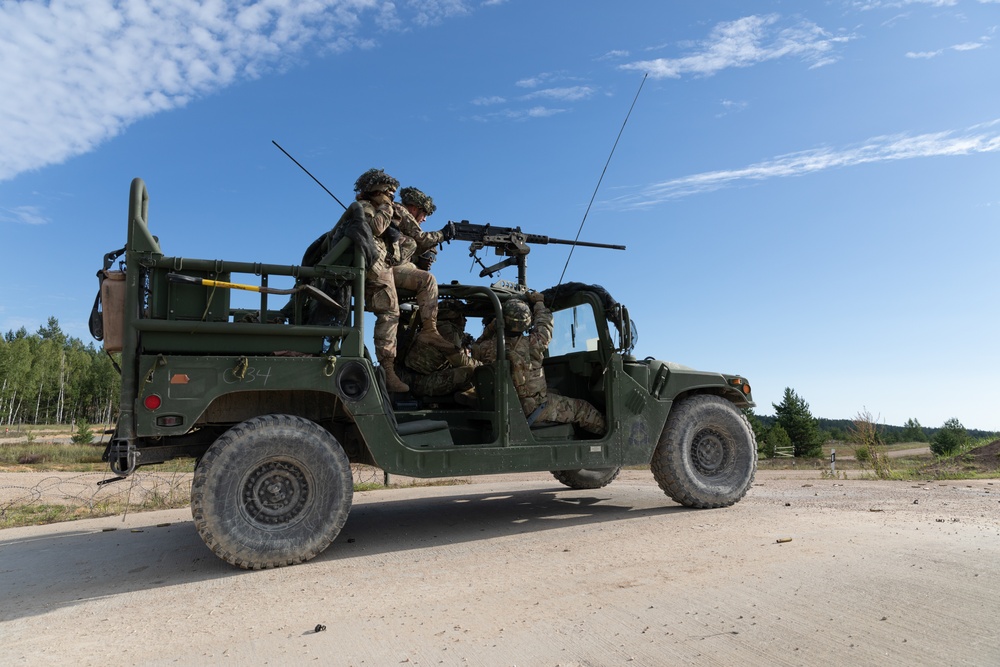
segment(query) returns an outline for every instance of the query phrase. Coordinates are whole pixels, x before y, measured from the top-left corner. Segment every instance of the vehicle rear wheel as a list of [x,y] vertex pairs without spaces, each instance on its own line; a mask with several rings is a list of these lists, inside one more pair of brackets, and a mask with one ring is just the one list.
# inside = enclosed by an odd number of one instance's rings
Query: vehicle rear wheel
[[353,480],[349,461],[340,444],[329,432],[310,420],[288,415],[265,415],[248,420],[229,429],[212,444],[195,470],[192,488],[192,513],[196,528],[208,547],[227,563],[246,569],[272,568],[304,562],[324,551],[339,533],[347,518],[353,500]]
[[561,470],[551,471],[555,479],[567,486],[574,489],[597,489],[608,485],[619,475],[621,467],[605,469],[591,469]]
[[713,508],[729,506],[742,499],[752,484],[756,470],[757,452],[754,433],[746,417],[730,402],[720,397],[711,395],[697,395],[682,400],[673,406],[651,462],[651,470],[660,487],[675,501],[685,506],[697,508]]

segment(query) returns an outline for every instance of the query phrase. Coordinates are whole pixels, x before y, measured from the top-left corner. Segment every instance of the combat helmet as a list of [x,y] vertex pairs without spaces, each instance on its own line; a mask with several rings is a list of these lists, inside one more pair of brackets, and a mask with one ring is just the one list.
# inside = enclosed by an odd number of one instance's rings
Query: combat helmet
[[400,199],[404,205],[411,205],[423,210],[426,216],[432,215],[436,210],[436,206],[433,202],[433,199],[418,189],[413,187],[407,187],[400,190]]
[[525,302],[519,299],[511,298],[506,301],[503,306],[504,328],[508,331],[520,333],[525,331],[530,327],[532,317],[531,310]]
[[399,181],[387,174],[381,169],[372,168],[363,173],[357,180],[354,187],[355,192],[361,194],[372,192],[395,192],[399,186]]
[[444,299],[439,302],[438,320],[446,319],[457,320],[466,320],[464,309],[466,305],[463,301],[455,299]]

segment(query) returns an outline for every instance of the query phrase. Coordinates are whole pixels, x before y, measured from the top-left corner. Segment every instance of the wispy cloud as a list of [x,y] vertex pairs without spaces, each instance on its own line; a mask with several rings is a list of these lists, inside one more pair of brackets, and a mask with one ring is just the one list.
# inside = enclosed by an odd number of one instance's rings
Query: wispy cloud
[[[866,0],[852,3],[853,7],[862,11],[887,8],[894,9],[915,5],[924,5],[934,7],[949,7],[956,6],[960,0]],[[991,0],[979,0],[982,4]]]
[[589,86],[575,86],[571,87],[551,88],[538,90],[523,96],[519,99],[527,100],[543,98],[570,101],[574,101],[591,97],[595,90]]
[[639,61],[622,65],[620,69],[644,71],[654,78],[679,78],[684,75],[709,76],[728,68],[749,67],[763,62],[789,57],[800,58],[815,68],[836,61],[834,47],[851,39],[848,35],[834,36],[813,23],[806,21],[780,28],[780,17],[776,15],[762,16],[750,16],[716,25],[707,38],[696,45],[693,52],[681,57]]
[[629,51],[625,50],[612,50],[598,57],[597,60],[610,60],[614,59],[625,58],[630,55]]
[[309,2],[168,0],[121,2],[110,0],[69,0],[60,2],[10,2],[0,4],[0,168],[0,181],[88,152],[141,118],[186,105],[190,100],[286,66],[308,46],[325,53],[373,46],[372,37],[363,35],[366,17],[383,29],[427,25],[467,11],[466,0],[426,0],[391,3],[378,0],[313,0]]
[[[465,15],[470,11],[466,4],[465,0],[409,0],[406,4],[414,10],[414,14],[411,19],[416,25],[423,27],[438,24],[443,20],[455,16]],[[393,3],[385,3],[386,6]]]
[[962,131],[949,131],[911,136],[897,135],[875,137],[857,145],[841,149],[819,148],[776,157],[771,160],[736,169],[700,173],[652,184],[643,188],[639,192],[612,199],[616,207],[630,209],[647,208],[666,201],[733,186],[776,178],[796,176],[864,164],[920,158],[1000,152],[1000,118]]
[[483,97],[476,98],[471,101],[472,105],[481,106],[490,106],[505,103],[506,99],[500,96],[485,96]]
[[506,109],[484,114],[473,116],[473,120],[483,122],[487,122],[497,120],[508,120],[521,121],[534,118],[544,118],[567,112],[566,109],[541,106],[535,106],[525,109]]
[[546,84],[559,76],[559,75],[552,73],[544,73],[531,77],[526,77],[515,82],[515,86],[523,88],[534,88]]
[[981,37],[978,41],[957,44],[944,48],[931,51],[917,52],[906,52],[905,57],[913,59],[930,59],[939,56],[948,50],[963,52],[976,50],[985,46],[992,38],[992,34]]
[[745,101],[738,101],[726,99],[719,102],[723,108],[723,111],[717,114],[716,117],[722,117],[734,113],[738,113],[743,111],[748,107],[748,103]]
[[544,118],[567,112],[568,108],[554,108],[546,106],[524,106],[540,100],[567,103],[576,102],[590,98],[598,91],[590,85],[570,85],[566,86],[552,85],[559,83],[574,83],[580,80],[564,73],[552,72],[545,72],[513,82],[516,88],[527,89],[531,92],[521,92],[505,97],[500,95],[482,96],[471,100],[471,104],[478,106],[495,106],[507,104],[508,108],[498,110],[485,114],[477,114],[471,118],[481,122],[509,120],[523,120],[533,118]]
[[40,225],[47,224],[49,221],[41,212],[39,208],[32,206],[20,206],[12,208],[0,208],[0,223],[9,223],[33,225]]

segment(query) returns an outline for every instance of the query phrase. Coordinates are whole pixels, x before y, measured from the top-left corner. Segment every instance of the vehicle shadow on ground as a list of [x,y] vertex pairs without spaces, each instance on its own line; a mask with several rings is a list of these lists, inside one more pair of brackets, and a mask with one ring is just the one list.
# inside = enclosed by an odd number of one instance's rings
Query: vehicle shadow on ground
[[243,572],[219,560],[203,543],[190,520],[157,526],[155,515],[163,515],[158,512],[134,516],[149,519],[130,522],[129,528],[80,530],[79,523],[66,523],[64,531],[35,536],[7,538],[10,533],[17,534],[21,529],[11,529],[0,533],[0,555],[0,622],[46,613],[62,607],[69,607],[102,597],[237,575]]
[[[230,566],[206,548],[190,520],[157,525],[157,513],[149,513],[126,528],[79,530],[79,524],[65,524],[65,531],[0,540],[0,622],[37,615],[107,596],[237,576],[260,575]],[[572,490],[560,487],[443,494],[436,488],[430,497],[383,500],[385,491],[356,501],[345,527],[329,549],[312,562],[319,563],[482,540],[553,529],[682,513],[692,511],[672,503],[657,489],[641,507],[617,504],[614,488],[591,491]]]
[[576,490],[556,486],[547,488],[440,495],[429,497],[355,504],[342,531],[333,544],[319,559],[334,560],[371,556],[383,553],[448,545],[597,523],[612,522],[693,511],[672,503],[658,488],[649,491],[649,501],[639,506],[621,504],[614,489]]

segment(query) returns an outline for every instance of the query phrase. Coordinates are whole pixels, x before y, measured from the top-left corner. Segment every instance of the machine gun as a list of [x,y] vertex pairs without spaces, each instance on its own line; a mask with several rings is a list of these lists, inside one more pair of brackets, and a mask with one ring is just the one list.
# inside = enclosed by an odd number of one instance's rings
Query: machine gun
[[[480,277],[490,276],[502,269],[516,264],[518,268],[518,284],[526,288],[526,256],[530,251],[530,244],[552,244],[625,250],[625,245],[618,245],[560,239],[543,235],[526,233],[518,227],[513,228],[496,226],[489,224],[482,225],[465,221],[452,221],[448,222],[449,236],[454,240],[470,242],[470,255],[482,268]],[[486,266],[476,252],[487,247],[494,248],[496,254],[508,258],[491,266]]]

